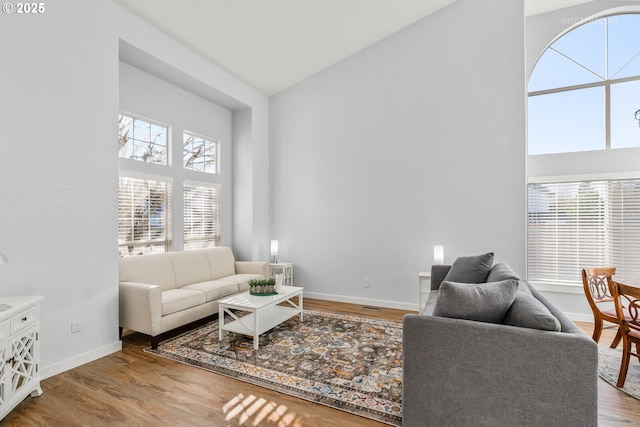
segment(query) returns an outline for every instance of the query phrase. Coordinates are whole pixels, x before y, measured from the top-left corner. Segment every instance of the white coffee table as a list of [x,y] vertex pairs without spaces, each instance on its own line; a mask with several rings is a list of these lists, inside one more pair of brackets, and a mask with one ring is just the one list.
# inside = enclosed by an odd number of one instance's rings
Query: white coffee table
[[[219,339],[222,340],[225,331],[252,336],[254,341],[254,349],[259,349],[259,335],[282,323],[288,319],[298,314],[303,322],[303,287],[287,286],[279,294],[271,296],[259,296],[251,295],[248,291],[230,296],[219,300]],[[250,312],[243,316],[237,316],[232,309]],[[225,323],[226,314],[236,320]],[[298,296],[298,304],[295,304],[291,299]],[[285,301],[291,306],[277,305]]]

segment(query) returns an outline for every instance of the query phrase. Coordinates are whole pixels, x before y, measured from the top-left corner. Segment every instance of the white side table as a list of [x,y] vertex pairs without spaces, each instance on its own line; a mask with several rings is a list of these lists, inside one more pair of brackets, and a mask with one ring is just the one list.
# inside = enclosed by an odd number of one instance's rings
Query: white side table
[[426,305],[431,289],[431,277],[429,272],[420,272],[418,276],[419,306],[419,313],[422,313]]
[[26,296],[22,297],[0,297],[0,419],[4,418],[7,414],[27,396],[37,397],[42,394],[39,373],[39,340],[40,306],[41,296]]
[[276,263],[270,263],[270,277],[275,277],[275,273],[283,273],[283,286],[293,286],[293,264],[285,262],[278,262]]

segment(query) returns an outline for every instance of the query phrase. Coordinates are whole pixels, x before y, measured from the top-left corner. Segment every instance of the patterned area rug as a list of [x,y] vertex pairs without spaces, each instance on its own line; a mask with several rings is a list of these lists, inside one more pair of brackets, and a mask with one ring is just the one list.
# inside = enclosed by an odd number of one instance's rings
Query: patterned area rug
[[[622,351],[619,346],[616,350],[608,347],[603,347],[599,346],[599,376],[615,387],[617,382],[622,356]],[[625,382],[624,387],[618,389],[640,400],[640,362],[636,357],[632,356],[629,365],[627,376]]]
[[402,358],[402,323],[304,310],[304,322],[296,316],[260,336],[260,350],[253,350],[253,338],[227,332],[222,343],[218,339],[218,322],[214,321],[177,337],[160,343],[157,350],[145,349],[145,351],[301,398],[392,425],[401,426]]

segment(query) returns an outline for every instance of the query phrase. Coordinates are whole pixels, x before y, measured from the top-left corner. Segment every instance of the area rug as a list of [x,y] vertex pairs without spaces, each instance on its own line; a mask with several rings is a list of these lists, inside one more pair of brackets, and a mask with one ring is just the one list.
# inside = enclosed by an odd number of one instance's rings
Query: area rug
[[303,322],[296,316],[260,336],[260,346],[258,350],[253,350],[253,338],[227,332],[222,342],[218,341],[218,322],[214,321],[177,337],[160,343],[157,350],[145,349],[145,351],[287,394],[392,425],[401,426],[402,358],[402,323],[321,312],[305,309]]
[[[599,376],[612,385],[616,387],[622,356],[622,351],[620,348],[614,349],[598,346],[599,356]],[[640,362],[636,357],[632,356],[629,365],[627,376],[625,382],[624,387],[618,389],[640,400]]]

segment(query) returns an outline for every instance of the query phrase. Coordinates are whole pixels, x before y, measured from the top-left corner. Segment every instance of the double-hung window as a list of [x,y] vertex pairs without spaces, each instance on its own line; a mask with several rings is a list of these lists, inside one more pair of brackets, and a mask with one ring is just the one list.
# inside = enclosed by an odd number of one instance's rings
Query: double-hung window
[[[169,175],[160,179],[142,174],[134,174],[121,170],[119,181],[118,224],[118,239],[120,256],[126,256],[157,252],[163,252],[171,249],[171,181]],[[169,127],[164,125],[135,117],[119,115],[119,157],[123,159],[151,164],[162,169],[167,167],[169,140]]]
[[184,226],[183,230],[184,248],[188,249],[203,248],[220,245],[220,219],[221,205],[220,186],[200,179],[214,176],[218,174],[218,161],[219,141],[208,137],[185,131],[183,135],[183,167],[190,176],[197,176],[200,181],[196,182],[189,180],[185,181],[183,188],[183,218]]

